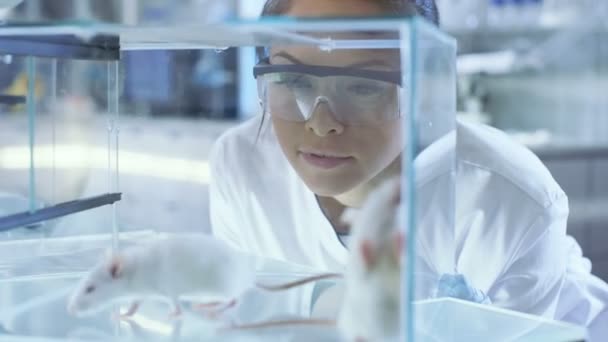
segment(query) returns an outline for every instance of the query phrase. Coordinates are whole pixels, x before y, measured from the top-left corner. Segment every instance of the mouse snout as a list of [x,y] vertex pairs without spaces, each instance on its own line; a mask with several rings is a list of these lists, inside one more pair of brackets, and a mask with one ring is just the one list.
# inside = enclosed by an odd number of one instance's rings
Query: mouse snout
[[69,301],[67,305],[67,312],[71,315],[75,315],[78,310],[77,309],[76,305],[73,301]]
[[75,316],[77,312],[76,306],[72,303],[70,301],[67,306],[67,311],[69,315]]
[[67,313],[73,316],[79,316],[82,312],[86,310],[88,306],[86,302],[79,301],[75,300],[70,300],[67,305]]

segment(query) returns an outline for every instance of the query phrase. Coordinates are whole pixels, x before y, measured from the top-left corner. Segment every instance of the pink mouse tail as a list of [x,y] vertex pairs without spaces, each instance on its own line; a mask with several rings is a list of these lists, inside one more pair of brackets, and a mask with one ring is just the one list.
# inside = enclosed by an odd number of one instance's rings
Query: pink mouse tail
[[286,283],[277,285],[271,285],[255,283],[257,287],[269,291],[277,291],[284,290],[303,285],[312,282],[325,279],[338,278],[342,278],[344,274],[338,273],[327,273],[323,274],[317,275]]
[[233,325],[219,329],[224,331],[241,330],[252,330],[257,329],[270,328],[280,326],[335,326],[336,322],[335,320],[323,319],[289,319],[285,320],[267,321],[247,324]]

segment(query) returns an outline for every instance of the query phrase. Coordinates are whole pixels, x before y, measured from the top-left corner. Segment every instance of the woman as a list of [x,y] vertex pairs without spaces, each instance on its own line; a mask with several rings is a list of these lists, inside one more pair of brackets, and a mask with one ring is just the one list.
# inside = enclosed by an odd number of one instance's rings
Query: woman
[[[339,221],[345,207],[359,207],[369,190],[384,179],[400,172],[401,141],[396,86],[379,75],[399,68],[399,56],[389,51],[371,50],[343,50],[330,53],[296,46],[275,47],[264,54],[255,70],[264,116],[248,121],[224,134],[216,143],[211,160],[213,181],[210,187],[212,230],[215,235],[236,247],[258,255],[311,266],[323,270],[341,270],[346,260],[348,228]],[[589,326],[594,336],[602,336],[602,324],[608,325],[606,314],[607,289],[605,284],[590,274],[590,266],[576,242],[565,234],[568,211],[567,197],[542,164],[531,152],[509,140],[503,133],[488,127],[457,122],[455,145],[448,137],[438,140],[416,158],[418,207],[417,270],[426,275],[418,280],[419,296],[424,298],[447,294],[444,280],[456,275],[465,276],[466,284],[483,294],[483,300],[507,308]],[[267,2],[263,14],[299,17],[374,16],[390,14],[409,15],[414,11],[437,24],[438,16],[434,1],[324,0],[272,0]],[[326,82],[345,87],[337,90],[325,83],[326,77],[316,78],[320,70],[351,70],[355,64],[356,68],[374,71],[363,76],[345,72]],[[456,180],[456,213],[445,212],[449,205],[451,177]],[[350,87],[344,80],[346,74],[360,80],[361,86]],[[450,161],[455,154],[457,159],[455,176]],[[455,226],[448,224],[454,214]]]

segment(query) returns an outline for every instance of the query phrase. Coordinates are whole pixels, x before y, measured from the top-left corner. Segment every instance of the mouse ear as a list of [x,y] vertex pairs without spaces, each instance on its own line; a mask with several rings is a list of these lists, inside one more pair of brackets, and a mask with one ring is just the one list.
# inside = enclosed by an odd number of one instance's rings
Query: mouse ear
[[393,253],[393,257],[395,261],[395,262],[400,263],[402,255],[403,255],[405,240],[403,232],[399,231],[394,235],[394,240],[392,245]]
[[374,247],[371,241],[366,239],[365,239],[363,240],[362,240],[359,248],[361,253],[364,265],[364,268],[367,270],[371,269],[372,266],[375,261],[376,257],[376,252]]
[[124,267],[124,263],[122,258],[117,256],[114,256],[110,262],[108,269],[109,273],[113,279],[115,279],[119,278],[122,274]]
[[394,187],[391,199],[391,204],[396,205],[398,205],[401,201],[401,183],[399,179],[398,181],[396,181],[395,187]]

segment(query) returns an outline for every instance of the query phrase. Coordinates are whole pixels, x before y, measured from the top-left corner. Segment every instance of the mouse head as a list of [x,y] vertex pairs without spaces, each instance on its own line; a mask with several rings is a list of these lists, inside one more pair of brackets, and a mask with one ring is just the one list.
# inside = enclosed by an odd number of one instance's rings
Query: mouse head
[[399,178],[395,177],[384,182],[371,192],[362,207],[358,209],[349,208],[343,213],[342,220],[351,225],[355,244],[352,248],[353,252],[358,253],[366,271],[372,270],[378,262],[388,263],[394,267],[399,267],[403,250],[404,236],[400,226],[403,211],[405,207],[401,206],[401,183]]
[[88,273],[86,274],[76,287],[68,302],[68,312],[73,315],[78,316],[93,314],[102,310],[110,304],[112,300],[127,293],[126,266],[124,255],[118,254],[113,255],[108,251],[105,257]]
[[390,264],[393,268],[400,268],[403,253],[404,239],[402,232],[396,232],[387,239],[379,243],[370,239],[363,239],[357,247],[363,261],[363,265],[366,271],[369,271],[375,268],[378,263],[383,262]]

